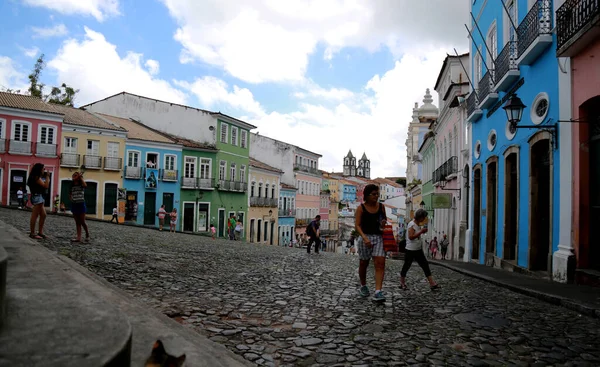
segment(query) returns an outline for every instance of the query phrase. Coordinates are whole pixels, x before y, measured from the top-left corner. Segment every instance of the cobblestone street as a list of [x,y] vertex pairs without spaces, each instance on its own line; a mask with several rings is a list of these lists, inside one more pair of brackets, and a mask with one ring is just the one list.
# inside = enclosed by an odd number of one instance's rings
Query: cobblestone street
[[[438,292],[430,292],[416,263],[408,274],[409,291],[399,290],[398,281],[402,261],[389,261],[386,265],[386,302],[379,305],[357,296],[357,277],[358,257],[327,253],[307,255],[303,250],[210,239],[204,237],[155,231],[92,221],[88,222],[92,238],[90,244],[70,244],[76,226],[71,218],[49,215],[46,224],[48,239],[40,242],[45,246],[73,259],[132,295],[141,303],[153,307],[258,365],[426,365],[520,366],[537,365],[600,366],[600,321],[439,267],[433,267],[434,275],[444,289]],[[24,231],[28,230],[29,212],[0,209],[0,219]],[[369,286],[374,291],[372,269],[369,273]]]

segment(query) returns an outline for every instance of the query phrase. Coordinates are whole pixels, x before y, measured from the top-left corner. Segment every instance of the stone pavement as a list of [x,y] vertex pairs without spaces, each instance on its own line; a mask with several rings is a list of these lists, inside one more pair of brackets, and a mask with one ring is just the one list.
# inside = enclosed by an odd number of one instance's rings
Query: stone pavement
[[474,277],[478,278],[523,294],[537,298],[554,304],[559,305],[584,314],[600,318],[600,288],[581,285],[566,284],[553,282],[549,280],[518,273],[511,272],[477,264],[451,261],[434,260],[432,263]]
[[[68,239],[74,235],[74,222],[69,218],[49,216],[47,223],[49,239],[41,242],[47,247],[68,256],[145,303],[258,365],[472,365],[476,366],[533,365],[568,365],[595,366],[600,364],[600,320],[547,303],[441,267],[433,267],[434,275],[444,288],[439,292],[430,292],[421,272],[415,264],[408,276],[409,291],[400,291],[397,280],[402,261],[388,261],[385,289],[388,299],[381,305],[356,297],[358,257],[328,253],[307,255],[303,250],[225,241],[90,221],[92,244],[70,244]],[[29,213],[0,208],[0,219],[26,231]],[[372,270],[368,282],[372,286]]]

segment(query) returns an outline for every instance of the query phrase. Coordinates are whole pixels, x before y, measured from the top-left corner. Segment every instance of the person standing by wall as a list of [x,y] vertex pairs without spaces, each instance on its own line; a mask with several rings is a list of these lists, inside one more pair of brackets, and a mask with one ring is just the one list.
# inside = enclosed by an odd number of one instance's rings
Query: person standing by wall
[[24,201],[24,194],[22,186],[21,188],[20,186],[17,192],[18,206],[19,209],[21,209],[25,206]]
[[169,215],[170,217],[170,232],[175,233],[177,220],[177,216],[178,216],[176,207],[175,209],[174,207],[172,211]]
[[114,207],[112,213],[112,217],[110,222],[112,223],[113,221],[114,220],[117,225],[118,223],[118,211],[117,207]]
[[441,288],[433,279],[429,264],[423,250],[421,236],[429,230],[425,227],[428,214],[424,209],[418,209],[415,214],[413,220],[408,224],[407,229],[406,248],[404,264],[401,271],[401,288],[405,290],[407,289],[406,282],[406,275],[411,266],[413,261],[416,261],[423,270],[428,281],[432,291]]
[[167,213],[165,207],[165,206],[163,203],[157,213],[157,217],[159,218],[159,230],[162,231],[163,229],[165,218]]
[[87,185],[81,173],[75,172],[72,176],[72,185],[70,193],[71,205],[71,211],[76,224],[76,238],[70,241],[76,243],[81,242],[82,226],[86,234],[85,242],[89,242],[90,236],[85,216],[87,210],[85,202],[85,189]]
[[[31,170],[27,182],[31,196],[32,211],[30,219],[30,238],[39,239],[45,239],[46,237],[43,232],[44,225],[47,214],[45,210],[43,194],[48,189],[50,182],[49,177],[49,173],[44,169],[44,165],[40,163],[35,163]],[[39,217],[38,234],[35,233],[35,224]]]
[[364,297],[368,297],[370,293],[366,281],[367,268],[372,257],[375,268],[375,293],[372,300],[380,302],[386,300],[382,290],[385,268],[385,253],[383,245],[383,229],[387,219],[384,205],[379,202],[379,185],[370,184],[365,186],[363,191],[364,201],[356,210],[355,217],[355,229],[359,236],[356,242],[360,261],[359,266],[359,275],[361,287],[359,291],[360,296]]
[[442,260],[446,260],[447,250],[448,250],[449,242],[445,233],[443,236],[443,238],[440,244],[441,250]]

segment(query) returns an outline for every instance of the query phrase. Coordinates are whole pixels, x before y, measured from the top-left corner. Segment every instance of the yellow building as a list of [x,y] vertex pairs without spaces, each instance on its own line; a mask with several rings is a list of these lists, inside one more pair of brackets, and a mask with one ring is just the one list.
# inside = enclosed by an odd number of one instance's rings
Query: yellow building
[[245,230],[247,240],[252,243],[262,243],[272,245],[278,245],[278,240],[280,236],[278,232],[278,208],[280,181],[283,171],[251,158],[249,160],[249,193],[248,226],[250,227]]
[[122,172],[126,138],[128,134],[126,130],[98,116],[84,110],[63,106],[55,106],[65,115],[62,127],[62,135],[59,177],[60,185],[60,201],[65,204],[66,211],[70,210],[70,200],[69,196],[72,179],[72,174],[76,171],[84,171],[84,177],[87,184],[85,196],[88,217],[111,219],[113,210],[117,205],[117,188],[123,188]]

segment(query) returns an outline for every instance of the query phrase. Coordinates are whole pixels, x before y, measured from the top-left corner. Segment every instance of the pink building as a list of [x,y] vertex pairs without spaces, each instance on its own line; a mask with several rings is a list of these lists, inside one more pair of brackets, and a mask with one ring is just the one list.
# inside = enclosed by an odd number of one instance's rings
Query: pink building
[[51,175],[51,184],[44,198],[47,207],[51,207],[53,198],[58,192],[59,160],[60,152],[57,142],[61,142],[61,135],[63,115],[50,105],[37,98],[23,95],[0,92],[0,203],[4,205],[17,205],[16,191],[20,188],[29,191],[26,185],[27,178],[30,170],[35,163],[42,163]]
[[321,228],[324,229],[329,229],[329,220],[330,198],[330,194],[324,191],[322,191],[320,195],[320,207],[319,214],[321,217]]
[[321,198],[320,194],[321,190],[321,174],[318,169],[318,160],[321,155],[296,147],[295,152],[293,169],[295,174],[297,192],[296,195],[296,234],[303,234],[306,230],[306,225],[320,213],[321,203]]

